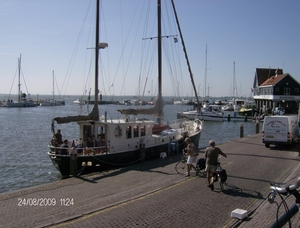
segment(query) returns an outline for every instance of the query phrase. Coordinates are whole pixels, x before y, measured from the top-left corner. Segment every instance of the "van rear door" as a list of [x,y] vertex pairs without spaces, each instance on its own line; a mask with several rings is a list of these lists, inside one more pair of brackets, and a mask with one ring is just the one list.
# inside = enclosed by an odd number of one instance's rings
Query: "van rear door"
[[274,117],[267,117],[264,128],[264,135],[265,141],[274,142],[287,142],[288,126],[288,120],[285,118],[276,117],[272,116]]

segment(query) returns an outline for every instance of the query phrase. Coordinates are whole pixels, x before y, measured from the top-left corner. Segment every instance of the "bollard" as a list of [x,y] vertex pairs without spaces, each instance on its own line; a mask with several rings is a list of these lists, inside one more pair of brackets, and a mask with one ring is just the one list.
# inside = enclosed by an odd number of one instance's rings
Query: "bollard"
[[70,155],[70,175],[73,176],[77,176],[77,152],[75,148],[74,147]]
[[247,118],[247,114],[245,114],[245,121],[246,123],[248,116]]
[[244,127],[242,123],[240,126],[240,138],[243,138],[244,132]]
[[256,125],[256,134],[260,133],[259,132],[259,122],[257,120]]
[[228,121],[230,121],[231,117],[230,118],[230,114],[228,114]]

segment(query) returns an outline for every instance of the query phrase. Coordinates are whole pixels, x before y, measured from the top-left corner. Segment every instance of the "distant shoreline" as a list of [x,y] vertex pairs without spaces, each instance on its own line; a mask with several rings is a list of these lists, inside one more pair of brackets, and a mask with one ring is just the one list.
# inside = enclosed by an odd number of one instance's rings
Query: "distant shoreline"
[[[102,95],[102,101],[119,101],[125,99],[136,99],[143,98],[143,100],[145,100],[149,101],[156,98],[156,96],[148,96],[126,95]],[[79,98],[84,100],[88,100],[88,95],[55,95],[55,99],[58,100],[75,100]],[[169,96],[163,96],[164,101],[166,102],[170,102],[174,100],[182,100],[180,99],[192,100],[197,99],[193,96],[183,96],[179,97]],[[30,98],[34,100],[51,99],[53,95],[51,94],[38,94],[36,95],[30,94]],[[233,97],[231,96],[225,96],[221,97],[213,97],[205,98],[199,97],[200,101],[204,100],[208,100],[208,99],[213,101],[215,100],[228,101],[233,99]],[[8,97],[11,99],[15,99],[17,98],[17,94],[10,94],[10,96],[7,94],[0,93],[0,99],[1,101],[7,99]],[[91,95],[91,96],[91,101],[95,100],[93,95]],[[241,97],[238,99],[250,99],[246,97],[245,97]]]

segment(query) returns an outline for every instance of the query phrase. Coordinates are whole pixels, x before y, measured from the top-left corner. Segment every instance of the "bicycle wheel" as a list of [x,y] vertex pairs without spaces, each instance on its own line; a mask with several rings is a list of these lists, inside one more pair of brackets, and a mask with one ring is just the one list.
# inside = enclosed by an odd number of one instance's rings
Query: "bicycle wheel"
[[180,161],[175,165],[175,169],[178,174],[185,174],[187,171],[186,166],[186,162]]

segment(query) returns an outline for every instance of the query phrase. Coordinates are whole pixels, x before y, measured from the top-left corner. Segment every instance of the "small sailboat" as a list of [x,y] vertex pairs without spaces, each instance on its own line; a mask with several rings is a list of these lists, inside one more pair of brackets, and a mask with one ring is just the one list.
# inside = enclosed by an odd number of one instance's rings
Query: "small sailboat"
[[21,90],[20,76],[21,74],[21,54],[20,57],[18,60],[18,99],[19,100],[15,101],[9,98],[6,101],[2,102],[1,107],[9,107],[7,108],[16,107],[35,107],[38,105],[32,101],[28,95],[28,98],[26,93],[22,93]]
[[[185,147],[184,143],[185,137],[190,137],[193,142],[198,145],[200,138],[203,123],[199,120],[175,120],[171,124],[162,122],[163,112],[163,105],[161,79],[161,70],[159,70],[159,89],[156,101],[153,107],[145,109],[122,109],[118,111],[125,116],[119,119],[113,119],[107,118],[106,113],[103,117],[99,117],[98,100],[98,60],[99,50],[109,46],[105,43],[99,43],[99,0],[97,0],[96,30],[95,49],[95,100],[93,108],[88,115],[82,115],[62,117],[56,117],[52,120],[51,129],[53,134],[53,138],[49,146],[48,156],[59,171],[64,176],[72,176],[106,170],[112,167],[118,167],[146,160],[159,158],[161,152],[167,152],[172,144],[179,151]],[[74,139],[69,139],[67,143],[72,147],[69,154],[65,155],[60,153],[60,149],[55,140],[55,124],[73,123],[77,123],[79,130],[78,140]],[[158,52],[161,56],[161,28],[160,24],[161,18],[161,0],[157,0],[158,16],[158,35],[157,39],[158,45]],[[139,115],[153,115],[157,116],[157,122],[153,120],[135,118]],[[87,147],[92,136],[98,136],[102,145],[94,143],[92,146]],[[158,61],[162,61],[158,56]],[[161,67],[160,63],[157,67]]]
[[[199,107],[194,107],[194,109],[181,112],[177,113],[177,117],[180,118],[184,118],[193,119],[195,118],[206,121],[224,121],[224,114],[222,110],[219,105],[210,105],[210,104],[206,102],[202,105],[204,106],[200,109]],[[206,77],[207,63],[207,46],[206,44],[205,59],[205,85],[204,87],[206,88],[206,81],[207,75]],[[206,90],[205,91],[205,97],[206,95]]]
[[85,100],[81,99],[77,99],[73,101],[73,104],[76,105],[85,105],[87,102]]
[[47,99],[40,101],[39,105],[42,106],[57,106],[64,105],[64,102],[59,101],[55,100],[54,85],[54,71],[51,72],[53,72],[52,76],[53,74],[53,95],[52,99]]
[[224,116],[224,112],[222,110],[220,106],[216,105],[204,104],[200,111],[196,109],[189,110],[178,113],[177,116],[179,118],[184,118],[193,119],[197,118],[201,120],[208,121],[223,121],[225,120]]

